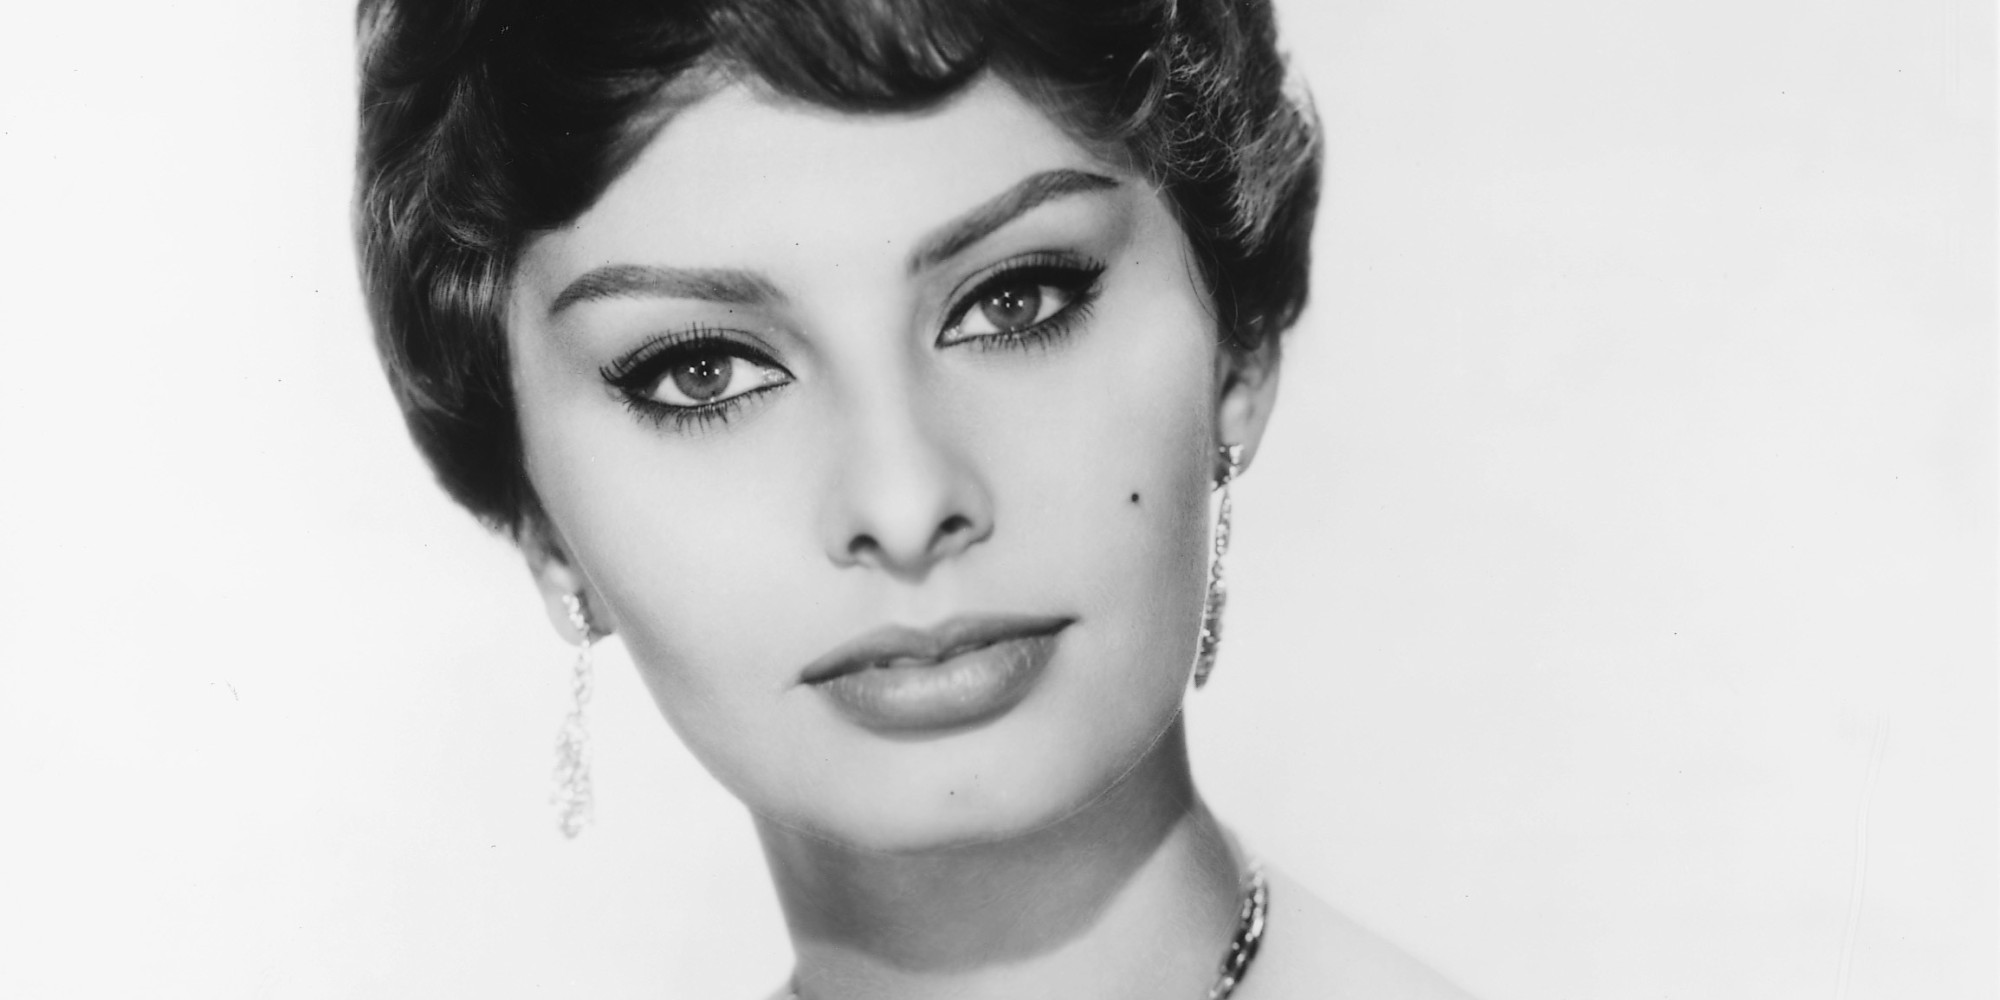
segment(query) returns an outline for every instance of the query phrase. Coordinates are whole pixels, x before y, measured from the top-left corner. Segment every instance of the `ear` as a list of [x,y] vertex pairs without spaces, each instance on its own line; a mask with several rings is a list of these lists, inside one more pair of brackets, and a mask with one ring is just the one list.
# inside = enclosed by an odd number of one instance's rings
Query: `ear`
[[530,519],[518,532],[516,542],[526,560],[552,626],[568,642],[581,645],[587,637],[572,622],[566,598],[574,597],[581,600],[594,637],[602,637],[615,632],[615,625],[605,604],[599,599],[570,555],[568,548],[544,516]]
[[1265,336],[1259,347],[1249,351],[1238,350],[1225,346],[1217,351],[1215,388],[1217,399],[1215,432],[1218,445],[1239,445],[1243,448],[1242,465],[1246,469],[1253,461],[1274,405],[1278,386],[1281,355],[1277,336]]

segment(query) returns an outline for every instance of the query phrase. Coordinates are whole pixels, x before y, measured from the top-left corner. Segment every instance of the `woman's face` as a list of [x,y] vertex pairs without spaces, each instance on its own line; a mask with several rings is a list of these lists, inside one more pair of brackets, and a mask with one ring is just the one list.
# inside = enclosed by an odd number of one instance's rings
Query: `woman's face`
[[1047,825],[1087,803],[1135,765],[1176,717],[1193,653],[1204,592],[1208,502],[1219,434],[1240,442],[1258,423],[1231,377],[1182,235],[1161,195],[1132,173],[1106,165],[1006,85],[987,79],[930,112],[856,116],[787,101],[735,84],[684,108],[588,213],[527,246],[511,296],[508,329],[528,472],[553,525],[555,557],[535,560],[545,592],[584,588],[598,625],[619,633],[668,719],[704,764],[754,811],[772,821],[869,850],[908,850],[993,839]]

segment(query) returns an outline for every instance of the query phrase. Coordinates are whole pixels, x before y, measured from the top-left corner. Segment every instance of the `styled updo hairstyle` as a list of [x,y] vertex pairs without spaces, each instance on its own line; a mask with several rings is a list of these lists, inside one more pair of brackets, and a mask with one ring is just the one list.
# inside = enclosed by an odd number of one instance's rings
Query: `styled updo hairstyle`
[[360,122],[355,222],[363,282],[382,361],[413,436],[447,491],[485,523],[514,536],[543,517],[523,468],[502,319],[513,269],[526,240],[581,216],[666,123],[673,87],[702,79],[752,78],[785,95],[850,113],[908,111],[935,105],[989,70],[1041,107],[1089,148],[1116,150],[1164,191],[1198,261],[1225,345],[1255,350],[1295,322],[1307,296],[1309,239],[1318,193],[1320,138],[1311,109],[1288,91],[1268,0],[362,0],[359,16]]

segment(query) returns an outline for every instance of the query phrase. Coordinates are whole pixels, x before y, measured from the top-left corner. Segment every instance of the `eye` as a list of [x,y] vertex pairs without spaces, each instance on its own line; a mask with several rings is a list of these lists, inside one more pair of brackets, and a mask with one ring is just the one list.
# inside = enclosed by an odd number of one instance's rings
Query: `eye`
[[634,410],[661,421],[672,419],[681,427],[685,422],[727,419],[733,408],[753,395],[791,383],[793,376],[762,350],[745,343],[699,330],[652,341],[600,371],[605,381],[616,388]]
[[1030,262],[1010,268],[980,284],[952,310],[950,323],[937,339],[940,346],[982,341],[992,344],[1014,343],[1067,332],[1069,324],[1089,303],[1102,266],[1064,261],[1059,263]]
[[689,408],[714,405],[756,390],[789,382],[791,377],[781,369],[723,350],[702,345],[691,345],[687,348],[674,351],[644,394],[653,401],[666,406]]
[[984,291],[958,325],[958,333],[963,337],[984,336],[1000,333],[1017,333],[1049,318],[1070,303],[1071,293],[1057,286],[1022,280],[1012,281]]

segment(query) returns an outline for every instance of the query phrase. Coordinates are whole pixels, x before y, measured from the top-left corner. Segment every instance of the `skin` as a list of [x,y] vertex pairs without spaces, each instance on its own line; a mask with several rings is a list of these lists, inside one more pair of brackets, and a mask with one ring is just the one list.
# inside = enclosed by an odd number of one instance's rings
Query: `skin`
[[[787,917],[805,997],[1203,996],[1231,932],[1244,862],[1192,788],[1181,716],[1204,594],[1210,494],[1221,442],[1254,451],[1276,394],[1276,355],[1223,352],[1184,238],[1161,195],[1136,174],[1094,155],[1008,86],[988,78],[923,113],[853,116],[794,102],[730,83],[684,107],[589,212],[527,245],[512,292],[508,327],[527,468],[549,520],[522,542],[557,629],[576,640],[560,598],[581,591],[599,630],[619,633],[664,714],[693,752],[753,813]],[[885,623],[923,626],[968,612],[1071,617],[1038,684],[1006,714],[963,729],[889,736],[855,725],[799,677],[804,664]],[[723,422],[683,427],[638,415],[601,371],[661,335],[698,326],[758,345],[782,372]],[[1101,262],[1096,298],[1064,337],[1027,347],[940,341],[971,282],[1008,261],[1049,250]],[[557,304],[578,278],[607,265],[719,269],[750,275],[775,295],[762,302],[718,302],[660,289]],[[1055,170],[1090,172],[1118,183],[1044,200],[943,261],[912,270],[911,254],[1024,179]],[[1308,946],[1273,937],[1259,968],[1271,991],[1311,981]],[[1314,926],[1300,892],[1293,927]]]

